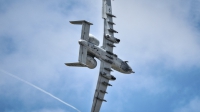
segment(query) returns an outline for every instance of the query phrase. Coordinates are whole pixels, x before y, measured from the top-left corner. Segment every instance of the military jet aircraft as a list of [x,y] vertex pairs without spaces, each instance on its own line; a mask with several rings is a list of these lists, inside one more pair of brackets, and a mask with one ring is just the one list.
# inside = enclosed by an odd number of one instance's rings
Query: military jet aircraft
[[97,61],[93,58],[98,58],[101,62],[99,75],[97,84],[93,100],[93,104],[92,107],[91,112],[99,112],[103,101],[105,101],[104,96],[107,92],[106,93],[107,86],[111,86],[113,85],[109,84],[109,80],[117,80],[114,76],[110,74],[112,70],[113,69],[122,73],[126,74],[135,73],[128,64],[128,61],[124,61],[117,56],[117,55],[113,53],[113,49],[115,46],[114,44],[120,43],[120,39],[118,39],[114,37],[114,33],[118,33],[117,31],[113,29],[113,25],[116,25],[113,21],[113,17],[117,17],[112,14],[111,0],[102,0],[103,2],[103,6],[102,17],[104,20],[104,27],[103,42],[103,46],[99,48],[99,42],[93,35],[89,34],[90,26],[94,24],[84,20],[76,21],[70,21],[71,25],[72,24],[82,25],[81,39],[78,41],[80,45],[79,55],[78,62],[72,63],[64,63],[68,66],[81,67],[87,67],[91,69],[95,68],[97,65]]

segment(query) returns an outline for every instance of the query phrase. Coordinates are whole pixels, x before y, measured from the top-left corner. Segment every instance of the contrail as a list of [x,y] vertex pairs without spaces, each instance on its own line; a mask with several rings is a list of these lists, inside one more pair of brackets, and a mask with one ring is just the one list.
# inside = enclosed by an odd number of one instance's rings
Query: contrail
[[73,106],[67,103],[60,99],[48,92],[38,87],[31,83],[20,78],[16,76],[1,69],[0,70],[0,71],[6,74],[19,80],[29,85],[42,92],[48,95],[62,103],[74,109],[79,112],[81,112]]

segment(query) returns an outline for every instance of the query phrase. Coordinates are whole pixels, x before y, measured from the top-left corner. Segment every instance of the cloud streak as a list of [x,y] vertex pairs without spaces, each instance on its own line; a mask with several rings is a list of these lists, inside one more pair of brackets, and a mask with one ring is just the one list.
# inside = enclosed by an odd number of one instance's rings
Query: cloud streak
[[10,76],[23,82],[29,85],[42,92],[46,94],[60,102],[66,105],[67,106],[68,106],[74,109],[79,112],[81,111],[79,110],[73,106],[67,103],[55,96],[48,92],[44,90],[39,87],[38,87],[35,85],[20,78],[16,76],[1,69],[0,70],[0,71]]

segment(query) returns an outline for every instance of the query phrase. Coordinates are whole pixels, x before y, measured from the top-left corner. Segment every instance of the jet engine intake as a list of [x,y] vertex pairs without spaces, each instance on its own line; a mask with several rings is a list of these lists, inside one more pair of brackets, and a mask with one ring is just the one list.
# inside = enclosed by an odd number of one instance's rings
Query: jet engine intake
[[93,58],[91,56],[87,56],[86,62],[86,66],[91,69],[94,69],[97,65],[97,61]]
[[99,46],[99,40],[95,38],[92,34],[89,34],[89,38],[88,42],[92,43],[98,46]]
[[112,36],[107,34],[106,33],[105,38],[114,43],[119,43],[120,41],[120,39],[114,37],[110,37]]

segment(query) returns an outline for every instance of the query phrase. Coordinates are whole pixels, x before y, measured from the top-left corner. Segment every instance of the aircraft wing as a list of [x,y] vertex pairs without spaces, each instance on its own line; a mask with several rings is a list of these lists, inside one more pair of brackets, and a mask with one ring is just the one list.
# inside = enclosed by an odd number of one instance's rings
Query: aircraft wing
[[104,19],[104,33],[103,44],[102,48],[106,50],[108,59],[104,60],[101,60],[100,71],[97,84],[96,89],[94,96],[93,101],[91,112],[99,112],[103,101],[107,102],[106,101],[104,98],[105,94],[107,93],[106,90],[108,86],[112,86],[113,85],[109,84],[109,80],[115,80],[116,78],[109,73],[112,71],[111,68],[113,57],[117,55],[113,54],[113,47],[115,47],[114,43],[119,43],[120,40],[114,37],[114,33],[119,33],[113,29],[113,25],[116,23],[114,23],[112,18],[115,17],[117,17],[112,14],[111,0],[102,0],[103,2],[102,18]]
[[102,18],[104,19],[104,33],[103,44],[103,48],[108,51],[113,52],[113,47],[115,47],[114,43],[119,43],[115,37],[114,38],[114,33],[118,33],[117,31],[113,29],[113,25],[115,25],[115,23],[113,21],[113,17],[117,17],[112,14],[111,0],[102,0],[103,2]]
[[106,101],[104,98],[105,94],[107,94],[106,90],[108,86],[112,86],[113,85],[109,84],[109,80],[115,80],[116,78],[114,76],[110,75],[111,70],[112,72],[111,67],[111,63],[105,61],[101,61],[100,70],[100,71],[97,84],[94,96],[93,101],[91,112],[99,112],[103,101],[107,102]]

